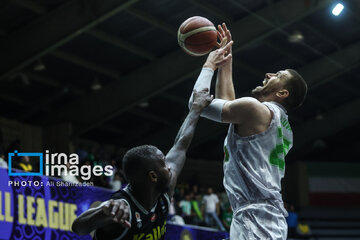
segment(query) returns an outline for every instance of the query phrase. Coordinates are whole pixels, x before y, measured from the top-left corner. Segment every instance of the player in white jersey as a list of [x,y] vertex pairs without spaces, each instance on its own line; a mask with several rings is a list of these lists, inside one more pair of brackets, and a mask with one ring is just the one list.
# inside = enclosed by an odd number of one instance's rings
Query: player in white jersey
[[306,97],[307,85],[301,76],[294,70],[288,69],[266,74],[262,86],[258,86],[252,91],[253,97],[244,97],[236,99],[232,79],[232,59],[231,50],[232,44],[230,32],[223,23],[223,27],[219,26],[219,35],[222,40],[220,48],[210,53],[193,89],[210,88],[211,81],[214,71],[218,68],[215,97],[212,103],[204,110],[202,115],[212,120],[230,124],[227,136],[224,145],[224,185],[234,213],[230,231],[230,240],[275,239],[287,239],[287,225],[285,219],[287,213],[283,206],[281,194],[281,180],[284,176],[285,164],[285,156],[292,146],[293,138],[292,131],[288,119],[287,112],[300,106]]

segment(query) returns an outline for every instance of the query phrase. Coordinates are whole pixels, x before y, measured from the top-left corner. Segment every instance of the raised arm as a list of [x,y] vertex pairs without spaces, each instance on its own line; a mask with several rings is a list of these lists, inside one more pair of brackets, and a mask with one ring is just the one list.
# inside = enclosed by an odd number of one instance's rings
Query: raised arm
[[185,162],[186,157],[186,153],[189,147],[195,131],[196,126],[200,116],[201,112],[205,107],[209,105],[213,98],[209,93],[208,89],[198,92],[194,89],[193,96],[193,102],[190,110],[179,131],[176,137],[175,142],[173,146],[170,150],[166,156],[165,161],[166,165],[171,168],[171,175],[169,195],[171,199],[176,183],[177,179],[182,169]]
[[[231,41],[227,43],[225,38],[221,43],[220,48],[210,53],[203,67],[199,76],[196,81],[194,86],[194,90],[198,91],[201,89],[206,88],[210,89],[211,81],[215,70],[222,65],[226,64],[232,57],[231,54],[228,54],[230,48],[233,42]],[[201,115],[202,116],[215,121],[221,122],[221,110],[225,101],[226,100],[220,99],[214,99],[209,106],[204,109]],[[193,102],[193,98],[191,94],[188,105],[190,110]]]
[[[232,58],[230,58],[225,64],[218,68],[215,93],[215,98],[217,98],[227,100],[234,100],[235,98],[235,92],[233,83],[232,72]],[[226,24],[224,22],[222,25],[218,25],[218,29],[220,41],[224,44],[225,43],[232,41],[231,33],[230,32],[227,28]],[[232,52],[232,46],[230,46],[226,55],[230,54],[231,56]],[[222,41],[225,39],[227,41]]]

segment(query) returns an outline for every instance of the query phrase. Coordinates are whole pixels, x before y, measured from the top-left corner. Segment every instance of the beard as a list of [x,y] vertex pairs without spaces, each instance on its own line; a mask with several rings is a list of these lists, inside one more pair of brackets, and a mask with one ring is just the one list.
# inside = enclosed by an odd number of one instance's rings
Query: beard
[[268,95],[272,92],[271,89],[270,89],[266,86],[259,86],[257,87],[251,91],[252,96],[258,100],[261,101]]
[[259,86],[257,87],[251,91],[251,95],[255,98],[259,100],[262,95],[263,95],[262,92],[264,88],[263,86]]
[[277,91],[276,87],[274,86],[268,85],[264,85],[266,86],[258,86],[254,89],[251,92],[252,96],[260,101],[261,101],[266,97]]

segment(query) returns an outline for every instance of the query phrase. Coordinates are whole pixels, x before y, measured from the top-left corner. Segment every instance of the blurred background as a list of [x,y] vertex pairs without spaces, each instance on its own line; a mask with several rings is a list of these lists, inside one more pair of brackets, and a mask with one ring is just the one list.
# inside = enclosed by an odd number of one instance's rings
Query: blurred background
[[[124,183],[120,160],[128,148],[143,144],[153,144],[166,153],[172,145],[178,130],[188,110],[187,103],[195,81],[206,58],[187,56],[177,44],[177,29],[183,21],[192,16],[204,16],[217,25],[225,22],[233,35],[233,77],[237,97],[248,96],[251,90],[262,83],[265,73],[288,68],[296,69],[308,83],[308,96],[303,106],[290,114],[290,121],[294,134],[294,147],[286,157],[286,175],[283,181],[283,199],[298,215],[298,220],[310,229],[308,236],[318,239],[360,239],[360,166],[359,162],[360,106],[360,1],[306,0],[156,0],[67,0],[1,0],[0,6],[0,148],[4,165],[7,160],[7,153],[15,150],[32,152],[48,150],[52,152],[78,153],[82,164],[115,166],[117,175],[113,180],[102,177],[92,179],[96,185],[112,189],[114,179]],[[221,195],[222,189],[223,142],[229,126],[201,119],[188,154],[188,160],[180,179],[178,203],[191,193],[194,185],[202,189],[204,195],[210,186]],[[36,171],[36,164],[28,159],[18,159],[25,166],[31,165]],[[339,2],[345,7],[339,14],[332,10]]]

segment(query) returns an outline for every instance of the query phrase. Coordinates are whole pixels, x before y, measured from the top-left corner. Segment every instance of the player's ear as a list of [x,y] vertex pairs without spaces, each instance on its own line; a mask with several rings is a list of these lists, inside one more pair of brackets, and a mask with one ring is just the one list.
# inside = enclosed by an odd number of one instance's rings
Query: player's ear
[[157,182],[158,178],[158,177],[155,171],[149,171],[148,173],[149,179],[150,177],[151,182]]
[[276,94],[276,96],[283,99],[288,97],[289,95],[289,91],[286,89],[283,89],[279,90]]

